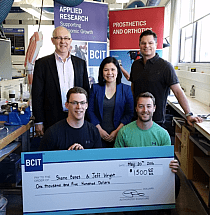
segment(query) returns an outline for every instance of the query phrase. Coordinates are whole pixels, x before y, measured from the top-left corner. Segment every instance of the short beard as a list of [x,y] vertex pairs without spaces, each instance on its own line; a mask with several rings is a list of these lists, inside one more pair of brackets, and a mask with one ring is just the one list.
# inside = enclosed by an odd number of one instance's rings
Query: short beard
[[147,122],[151,120],[152,118],[152,116],[151,116],[146,120],[145,120],[140,116],[138,116],[138,119],[142,122]]

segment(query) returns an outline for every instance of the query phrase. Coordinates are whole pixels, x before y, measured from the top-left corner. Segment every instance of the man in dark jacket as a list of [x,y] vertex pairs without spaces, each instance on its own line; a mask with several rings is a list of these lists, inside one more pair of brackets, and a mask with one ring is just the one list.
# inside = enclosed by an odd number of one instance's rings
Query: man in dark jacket
[[86,62],[80,58],[70,55],[70,47],[72,40],[70,33],[66,28],[62,27],[57,27],[53,32],[52,42],[55,46],[55,52],[48,56],[42,58],[36,61],[34,71],[32,87],[32,106],[33,114],[35,118],[35,130],[37,134],[42,136],[47,129],[52,125],[62,119],[65,119],[67,116],[67,109],[65,108],[66,96],[67,91],[71,88],[75,86],[82,87],[89,93],[89,83],[87,71]]

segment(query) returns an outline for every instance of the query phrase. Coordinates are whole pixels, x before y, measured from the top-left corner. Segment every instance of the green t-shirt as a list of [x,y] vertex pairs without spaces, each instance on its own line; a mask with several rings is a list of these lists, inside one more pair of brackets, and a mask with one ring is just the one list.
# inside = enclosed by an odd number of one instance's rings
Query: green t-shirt
[[160,146],[171,145],[171,142],[170,137],[167,131],[163,128],[154,122],[151,128],[147,130],[143,130],[138,127],[135,120],[129,124],[122,127],[118,133],[115,143],[114,147],[118,148],[125,147],[137,147],[156,146]]

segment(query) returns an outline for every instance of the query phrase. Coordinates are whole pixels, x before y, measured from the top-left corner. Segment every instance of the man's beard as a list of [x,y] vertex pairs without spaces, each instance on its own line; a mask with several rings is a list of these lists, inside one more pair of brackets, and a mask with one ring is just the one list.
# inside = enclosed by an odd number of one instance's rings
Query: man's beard
[[138,119],[143,122],[147,122],[151,120],[152,119],[152,115],[147,115],[150,117],[147,119],[142,119],[144,118],[140,115],[138,115]]

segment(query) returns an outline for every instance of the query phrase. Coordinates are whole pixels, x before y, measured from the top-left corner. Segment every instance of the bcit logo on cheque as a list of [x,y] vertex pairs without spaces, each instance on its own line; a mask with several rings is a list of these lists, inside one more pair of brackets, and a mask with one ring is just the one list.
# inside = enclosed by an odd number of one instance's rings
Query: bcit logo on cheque
[[26,154],[24,155],[25,167],[25,172],[39,171],[43,171],[43,158],[42,153],[38,153],[36,154]]

